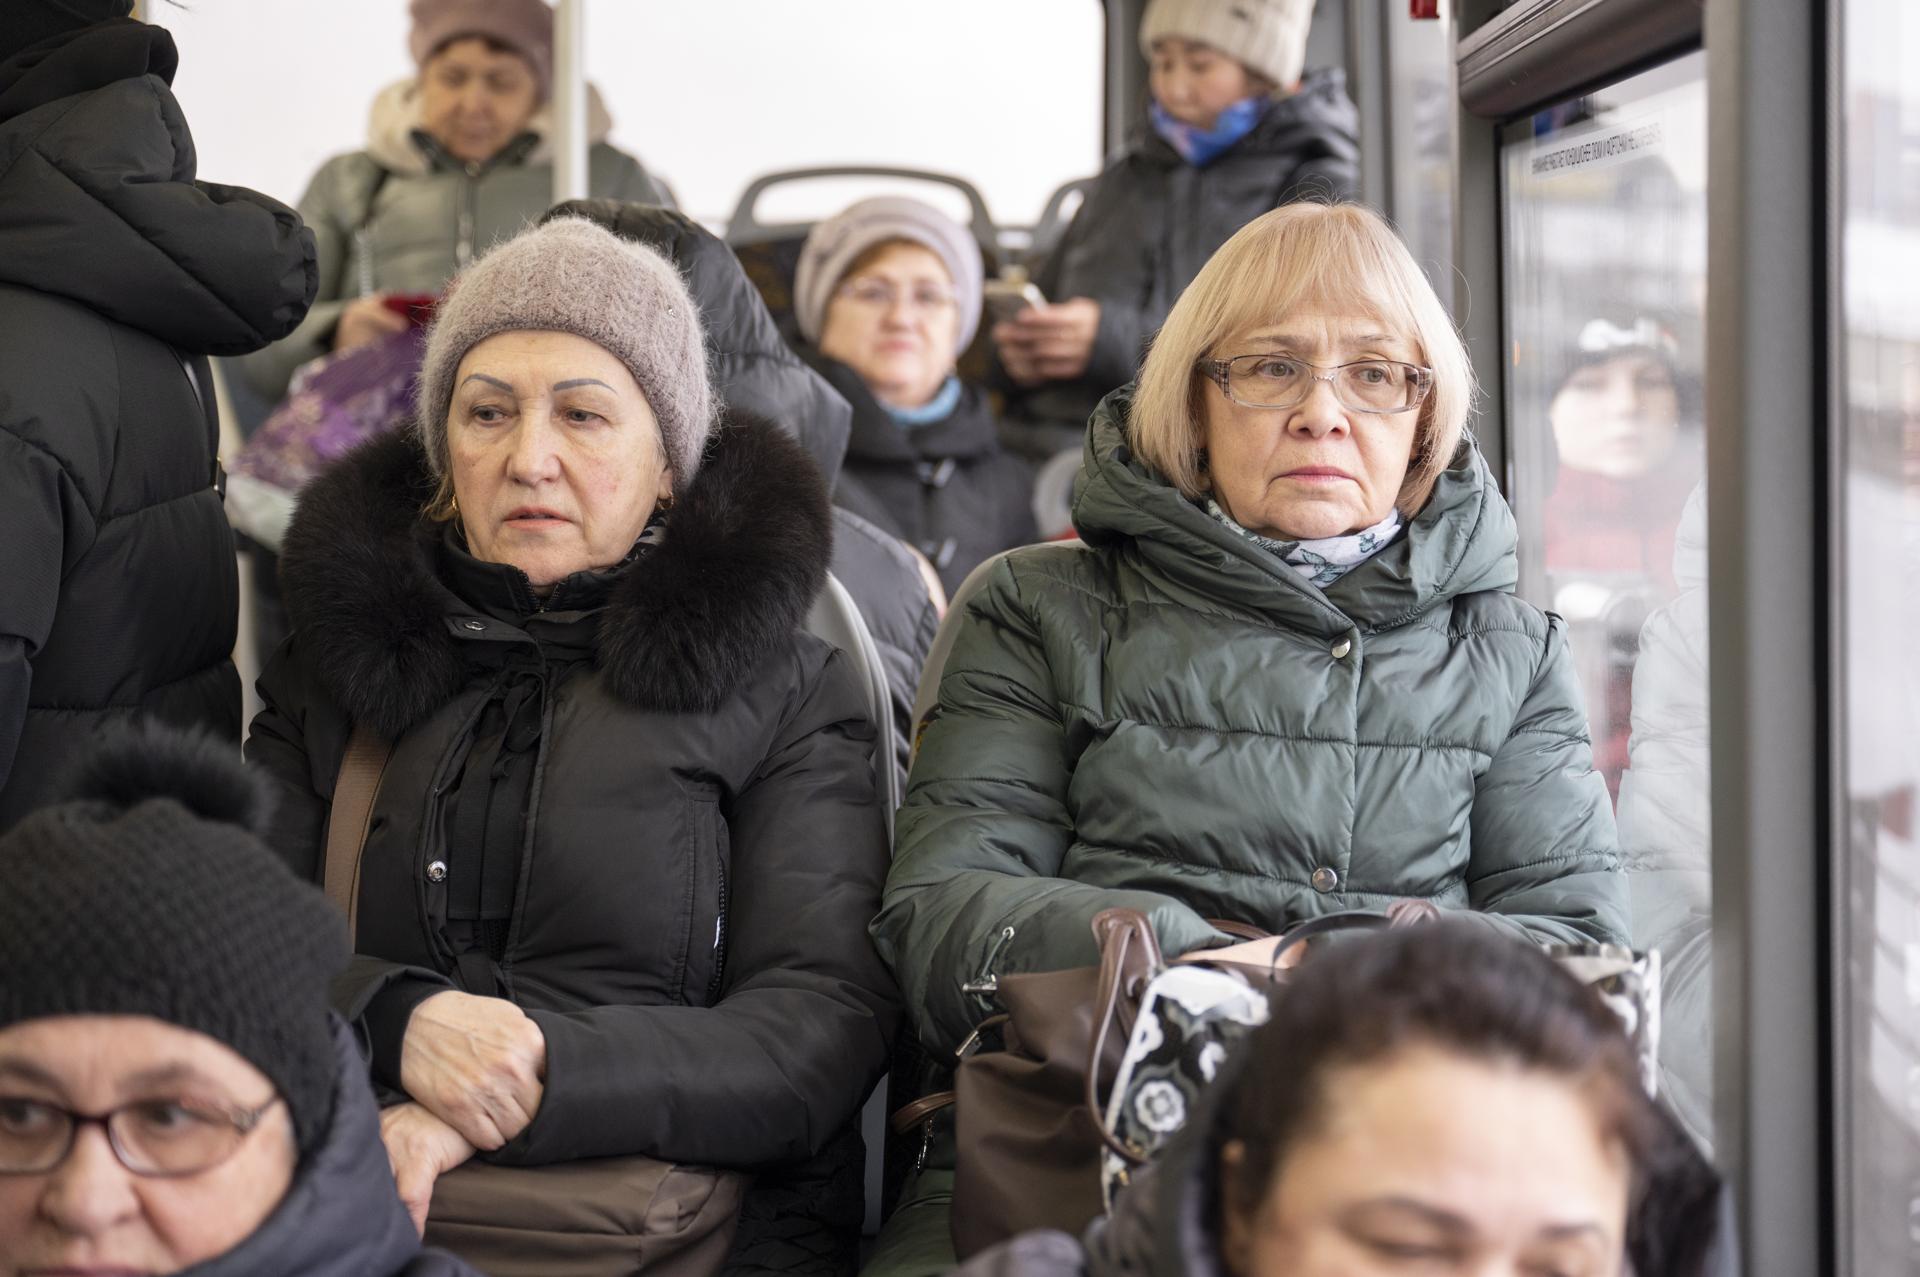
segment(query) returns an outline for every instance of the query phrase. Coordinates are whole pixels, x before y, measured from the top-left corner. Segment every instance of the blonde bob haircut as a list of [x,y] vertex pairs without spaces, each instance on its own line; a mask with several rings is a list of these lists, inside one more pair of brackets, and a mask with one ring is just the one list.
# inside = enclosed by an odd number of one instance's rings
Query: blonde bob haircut
[[1280,321],[1299,307],[1310,304],[1368,313],[1415,348],[1417,361],[1433,369],[1433,387],[1421,405],[1408,470],[1395,505],[1410,520],[1422,508],[1459,445],[1475,388],[1467,353],[1447,313],[1397,234],[1379,215],[1360,205],[1302,202],[1270,211],[1242,228],[1217,251],[1180,296],[1145,359],[1128,415],[1127,432],[1132,449],[1189,499],[1199,500],[1210,487],[1205,470],[1205,395],[1220,391],[1198,368],[1199,361],[1256,352],[1226,346],[1244,334]]

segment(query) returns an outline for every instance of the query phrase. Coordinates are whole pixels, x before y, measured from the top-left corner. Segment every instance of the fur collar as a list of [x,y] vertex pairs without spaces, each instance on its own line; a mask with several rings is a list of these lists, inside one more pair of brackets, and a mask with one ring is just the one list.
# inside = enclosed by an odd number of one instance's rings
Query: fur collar
[[[819,472],[800,445],[770,422],[733,414],[722,420],[695,480],[678,498],[664,543],[619,575],[600,618],[595,660],[613,697],[639,708],[669,712],[711,712],[801,625],[825,579],[831,551],[830,507]],[[281,571],[290,617],[321,687],[353,718],[394,739],[457,694],[468,674],[449,616],[471,613],[437,577],[433,546],[439,534],[420,514],[434,486],[416,435],[409,430],[372,440],[341,459],[304,492],[283,544]]]

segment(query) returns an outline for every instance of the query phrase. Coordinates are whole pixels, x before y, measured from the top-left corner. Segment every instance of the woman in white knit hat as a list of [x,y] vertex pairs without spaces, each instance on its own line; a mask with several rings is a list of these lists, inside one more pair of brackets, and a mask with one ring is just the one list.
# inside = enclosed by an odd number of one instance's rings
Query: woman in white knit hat
[[851,437],[834,500],[922,552],[950,594],[976,565],[991,555],[1036,540],[1029,465],[1001,449],[996,415],[984,389],[961,380],[956,362],[977,331],[982,308],[983,266],[980,247],[967,229],[926,203],[898,196],[865,199],[815,226],[803,246],[795,277],[793,313],[806,344],[800,353],[847,399],[853,410]]
[[1358,116],[1338,69],[1307,71],[1304,67],[1313,0],[1150,0],[1139,31],[1139,45],[1150,66],[1151,103],[1124,151],[1105,168],[1061,242],[1034,275],[1050,304],[1029,309],[992,330],[1001,369],[1015,391],[1009,435],[1037,457],[1078,445],[1093,407],[1107,392],[1133,379],[1145,347],[1187,284],[1234,231],[1270,209],[1301,198],[1335,202],[1355,196],[1358,185]]
[[[898,997],[866,934],[888,860],[864,694],[841,653],[802,629],[827,572],[832,522],[823,477],[787,430],[722,409],[713,390],[700,313],[670,261],[580,218],[559,218],[504,243],[458,277],[427,336],[415,429],[372,440],[307,488],[283,545],[282,576],[294,631],[264,671],[247,757],[281,783],[271,842],[304,878],[323,879],[357,914],[355,960],[332,992],[394,1100],[382,1123],[403,1199],[435,1236],[488,1272],[508,1271],[437,1212],[449,1200],[444,1179],[475,1159],[516,1168],[625,1156],[751,1172],[807,1160],[846,1127],[887,1064]],[[725,1259],[738,1189],[701,1209],[699,1272]],[[385,749],[376,797],[355,816],[342,771]],[[342,819],[361,839],[350,877],[335,868],[327,831]]]

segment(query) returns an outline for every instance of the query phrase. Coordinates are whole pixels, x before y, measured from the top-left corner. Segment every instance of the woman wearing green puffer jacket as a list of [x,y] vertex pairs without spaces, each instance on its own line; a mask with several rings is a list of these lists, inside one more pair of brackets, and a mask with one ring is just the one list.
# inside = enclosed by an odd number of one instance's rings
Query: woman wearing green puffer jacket
[[[994,977],[1093,964],[1092,916],[1117,905],[1147,912],[1168,955],[1232,945],[1216,919],[1277,931],[1313,915],[1416,899],[1543,942],[1626,941],[1627,909],[1607,791],[1593,768],[1584,712],[1560,622],[1516,598],[1516,523],[1465,428],[1473,386],[1466,354],[1440,303],[1394,232],[1365,208],[1300,204],[1269,212],[1229,239],[1178,301],[1145,364],[1138,387],[1110,395],[1092,419],[1073,515],[1086,545],[1033,547],[1005,557],[969,605],[918,750],[874,938],[895,972],[929,1055],[943,1062],[978,1023],[996,1012]],[[925,1176],[882,1245],[896,1255],[939,1234]]]

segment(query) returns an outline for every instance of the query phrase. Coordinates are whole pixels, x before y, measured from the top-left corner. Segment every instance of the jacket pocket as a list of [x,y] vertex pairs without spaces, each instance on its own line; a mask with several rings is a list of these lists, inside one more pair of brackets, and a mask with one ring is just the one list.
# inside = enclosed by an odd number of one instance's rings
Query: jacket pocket
[[690,925],[688,929],[683,979],[676,1002],[705,1006],[717,1002],[724,979],[730,882],[730,839],[717,788],[706,784],[689,788],[687,827],[690,839],[687,849]]

